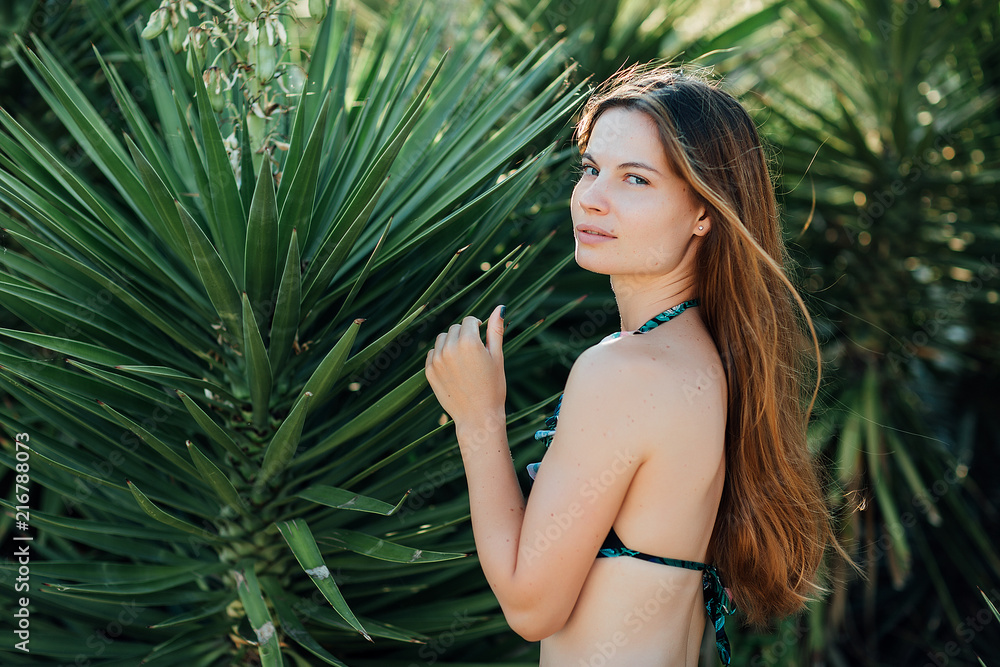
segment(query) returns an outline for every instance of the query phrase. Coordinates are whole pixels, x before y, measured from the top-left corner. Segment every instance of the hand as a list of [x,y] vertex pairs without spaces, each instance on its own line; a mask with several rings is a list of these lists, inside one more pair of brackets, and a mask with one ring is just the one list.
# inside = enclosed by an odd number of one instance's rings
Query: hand
[[506,395],[506,387],[502,349],[505,306],[497,306],[487,322],[486,345],[482,342],[479,331],[480,320],[469,315],[459,324],[452,325],[447,332],[437,335],[434,347],[427,354],[425,365],[427,379],[442,407],[457,424],[486,420],[503,413]]

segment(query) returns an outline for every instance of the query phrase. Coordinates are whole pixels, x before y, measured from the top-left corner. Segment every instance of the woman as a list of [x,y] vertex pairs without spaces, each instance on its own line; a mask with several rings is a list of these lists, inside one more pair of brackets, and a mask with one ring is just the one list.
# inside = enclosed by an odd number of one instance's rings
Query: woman
[[611,276],[623,330],[582,353],[572,369],[555,418],[536,437],[551,439],[526,504],[515,476],[505,433],[502,305],[489,318],[485,347],[473,316],[438,336],[426,360],[427,378],[441,404],[454,421],[469,485],[473,529],[481,565],[511,627],[528,641],[541,640],[541,665],[696,666],[707,617],[714,627],[720,659],[729,665],[729,648],[723,624],[734,599],[751,624],[796,612],[819,590],[815,576],[827,546],[836,546],[822,492],[807,449],[805,431],[811,402],[804,400],[801,327],[797,316],[809,316],[782,268],[785,257],[766,160],[753,120],[732,97],[704,81],[669,69],[631,68],[615,78],[589,99],[577,128],[582,172],[571,201],[577,261],[582,268]]

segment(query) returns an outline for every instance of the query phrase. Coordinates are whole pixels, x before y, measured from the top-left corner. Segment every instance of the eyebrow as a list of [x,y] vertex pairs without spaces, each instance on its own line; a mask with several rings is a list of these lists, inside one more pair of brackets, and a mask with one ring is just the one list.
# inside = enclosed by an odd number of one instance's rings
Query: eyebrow
[[[650,171],[659,175],[663,175],[657,169],[645,163],[636,161],[630,161],[619,164],[617,168],[621,169],[636,168]],[[595,162],[597,162],[590,153],[585,152],[581,155],[581,159],[588,160]]]

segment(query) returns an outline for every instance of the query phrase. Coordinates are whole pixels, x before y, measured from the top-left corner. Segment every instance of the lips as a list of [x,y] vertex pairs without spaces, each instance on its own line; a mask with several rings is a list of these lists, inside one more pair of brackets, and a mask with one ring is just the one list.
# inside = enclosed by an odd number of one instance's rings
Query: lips
[[607,238],[612,239],[616,237],[602,229],[588,225],[581,225],[576,228],[576,230],[578,237],[591,238]]

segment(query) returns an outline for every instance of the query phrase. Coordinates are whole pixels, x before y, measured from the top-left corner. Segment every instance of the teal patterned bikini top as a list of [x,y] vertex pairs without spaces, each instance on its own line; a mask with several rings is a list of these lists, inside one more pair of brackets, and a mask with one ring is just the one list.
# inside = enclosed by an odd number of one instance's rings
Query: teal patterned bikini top
[[[631,557],[655,563],[703,572],[703,587],[706,611],[715,629],[716,637],[716,644],[722,663],[728,666],[731,662],[730,644],[724,628],[725,617],[735,612],[735,607],[730,596],[722,583],[718,570],[713,566],[705,563],[653,556],[626,547],[612,527],[596,558]],[[648,321],[633,334],[643,334],[676,317],[688,308],[698,306],[698,299],[692,299],[664,311]],[[535,432],[535,439],[544,441],[548,448],[555,433],[562,400],[560,396],[553,415],[546,420],[545,427]],[[533,480],[541,463],[533,463],[528,466],[529,477]],[[610,338],[619,338],[623,333],[614,333]]]

